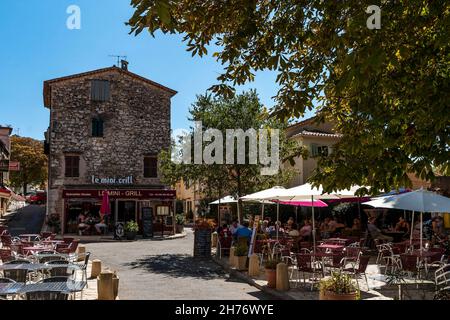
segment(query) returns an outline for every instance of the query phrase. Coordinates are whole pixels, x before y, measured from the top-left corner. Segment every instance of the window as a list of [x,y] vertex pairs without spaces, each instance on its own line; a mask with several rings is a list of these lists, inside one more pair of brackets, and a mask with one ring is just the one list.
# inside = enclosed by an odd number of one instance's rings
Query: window
[[144,177],[147,178],[155,178],[158,176],[157,173],[157,157],[155,156],[147,156],[145,157],[144,158]]
[[92,80],[91,85],[91,100],[96,101],[109,101],[110,99],[110,82],[106,80]]
[[65,156],[65,177],[79,177],[79,161],[80,157],[78,156]]
[[92,121],[92,136],[95,137],[103,137],[104,121],[101,119],[97,118],[93,118]]
[[311,153],[313,157],[316,157],[321,155],[326,156],[328,156],[329,153],[328,146],[322,146],[315,144],[311,144]]

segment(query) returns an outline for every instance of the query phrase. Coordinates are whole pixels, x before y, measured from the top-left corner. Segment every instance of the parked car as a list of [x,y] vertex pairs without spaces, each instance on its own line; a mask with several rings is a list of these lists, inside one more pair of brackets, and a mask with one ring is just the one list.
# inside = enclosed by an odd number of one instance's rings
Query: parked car
[[28,201],[31,204],[36,204],[40,205],[41,204],[45,204],[47,201],[47,196],[46,192],[36,192],[36,194],[35,195],[31,195]]
[[28,203],[30,202],[30,198],[35,195],[36,195],[36,191],[29,191],[31,192],[27,192],[25,195],[26,202]]

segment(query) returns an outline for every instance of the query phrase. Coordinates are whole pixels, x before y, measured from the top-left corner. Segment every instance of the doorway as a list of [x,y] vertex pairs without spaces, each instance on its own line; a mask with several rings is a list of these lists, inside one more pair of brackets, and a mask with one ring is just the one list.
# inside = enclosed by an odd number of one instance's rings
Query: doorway
[[121,222],[125,223],[129,221],[133,220],[137,222],[137,205],[136,201],[124,201],[118,200],[117,203],[116,217],[115,221],[117,222]]

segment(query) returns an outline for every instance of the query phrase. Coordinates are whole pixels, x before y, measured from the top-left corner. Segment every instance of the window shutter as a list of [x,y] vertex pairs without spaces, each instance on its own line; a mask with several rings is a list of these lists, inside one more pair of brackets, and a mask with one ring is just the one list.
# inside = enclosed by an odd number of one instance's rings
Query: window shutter
[[311,154],[313,157],[318,155],[318,145],[313,143],[312,145],[311,143]]
[[110,99],[110,82],[106,80],[92,80],[91,85],[91,100],[96,101],[109,101]]

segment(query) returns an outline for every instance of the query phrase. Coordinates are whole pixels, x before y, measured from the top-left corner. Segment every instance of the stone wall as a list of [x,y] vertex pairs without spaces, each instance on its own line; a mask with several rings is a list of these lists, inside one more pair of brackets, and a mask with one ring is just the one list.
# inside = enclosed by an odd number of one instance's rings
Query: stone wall
[[[157,178],[143,178],[144,155],[155,154],[170,145],[170,93],[162,89],[130,76],[119,72],[110,70],[102,73],[69,79],[51,84],[50,156],[49,199],[49,214],[63,212],[62,190],[64,185],[88,185],[92,183],[92,175],[99,177],[115,177],[119,178],[133,176],[133,185],[159,185],[161,181]],[[110,80],[111,99],[107,102],[98,102],[90,100],[91,86],[91,80]],[[65,155],[80,154],[80,178],[65,178]],[[101,117],[104,121],[104,137],[91,137],[92,130],[91,125],[93,117]]]

